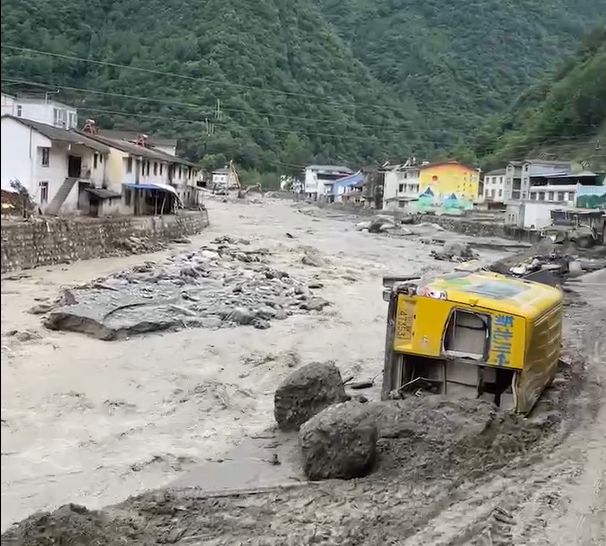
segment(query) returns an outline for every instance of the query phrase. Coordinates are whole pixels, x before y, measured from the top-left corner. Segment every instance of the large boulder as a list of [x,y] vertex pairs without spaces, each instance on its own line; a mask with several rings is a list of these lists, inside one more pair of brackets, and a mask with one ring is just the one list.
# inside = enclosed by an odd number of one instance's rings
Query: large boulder
[[374,415],[367,410],[367,406],[354,402],[347,402],[327,408],[303,424],[299,432],[299,440],[302,451],[304,472],[309,479],[316,480],[336,478],[349,479],[365,475],[372,468],[376,455],[377,429]]
[[324,363],[316,362],[297,369],[284,380],[275,392],[274,405],[274,415],[279,428],[283,430],[296,430],[309,419],[330,405],[342,402],[347,399],[341,375],[337,367],[331,362]]
[[368,230],[371,233],[380,233],[396,227],[394,218],[390,216],[386,215],[376,215],[371,218],[369,223]]
[[442,249],[438,251],[433,251],[430,253],[433,258],[440,260],[447,260],[457,262],[461,262],[473,259],[478,257],[478,254],[471,249],[468,243],[457,241],[446,241]]

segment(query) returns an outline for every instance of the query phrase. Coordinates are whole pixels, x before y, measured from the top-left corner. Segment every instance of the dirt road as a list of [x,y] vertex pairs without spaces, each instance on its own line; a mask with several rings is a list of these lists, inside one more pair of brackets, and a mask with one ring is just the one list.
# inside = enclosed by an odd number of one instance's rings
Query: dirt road
[[[272,264],[304,281],[324,284],[317,292],[332,305],[320,313],[290,317],[264,330],[243,327],[214,330],[192,329],[107,342],[74,333],[46,331],[27,310],[41,298],[54,298],[59,290],[169,253],[94,261],[29,272],[27,277],[2,283],[2,529],[36,510],[53,508],[74,501],[95,509],[168,482],[207,459],[219,457],[243,437],[260,432],[272,422],[273,390],[292,366],[317,360],[334,360],[344,374],[366,379],[377,375],[382,365],[385,311],[380,282],[382,274],[451,270],[454,264],[429,258],[430,247],[415,237],[397,239],[354,231],[352,222],[330,217],[331,212],[295,207],[286,202],[268,201],[258,204],[210,202],[211,229],[192,241],[192,248],[223,234],[249,238],[253,245],[269,248]],[[123,535],[144,539],[145,532],[170,542],[237,545],[257,536],[258,543],[395,544],[604,544],[605,445],[603,399],[605,298],[603,275],[576,290],[591,303],[568,308],[567,335],[571,364],[553,390],[551,404],[558,426],[551,426],[548,413],[528,427],[522,422],[506,423],[498,430],[503,437],[476,469],[458,454],[456,463],[443,460],[443,476],[405,475],[394,467],[380,468],[376,479],[306,486],[290,490],[213,499],[197,498],[195,494],[174,492],[151,493],[108,510],[104,516]],[[301,264],[304,246],[313,246],[322,254],[319,266]],[[483,250],[481,259],[493,262],[502,252]],[[33,338],[22,342],[8,331],[30,332]]]

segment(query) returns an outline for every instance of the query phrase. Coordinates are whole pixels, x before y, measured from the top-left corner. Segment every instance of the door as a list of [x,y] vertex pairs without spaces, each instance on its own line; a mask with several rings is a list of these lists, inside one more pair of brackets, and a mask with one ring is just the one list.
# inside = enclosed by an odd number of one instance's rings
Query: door
[[68,177],[73,178],[81,178],[81,173],[82,159],[81,157],[69,155],[68,158]]

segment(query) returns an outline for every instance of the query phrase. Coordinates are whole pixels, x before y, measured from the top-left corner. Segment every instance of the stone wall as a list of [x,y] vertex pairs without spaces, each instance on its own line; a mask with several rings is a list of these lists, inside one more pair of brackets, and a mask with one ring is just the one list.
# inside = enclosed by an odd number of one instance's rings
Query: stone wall
[[205,210],[158,217],[56,218],[38,218],[30,222],[2,221],[1,237],[2,241],[1,254],[1,268],[2,272],[114,255],[133,251],[132,236],[144,240],[145,244],[140,246],[140,251],[150,250],[162,243],[200,233],[208,224],[208,216]]
[[426,215],[417,216],[417,221],[422,222],[429,222],[437,224],[448,230],[472,236],[499,237],[514,239],[520,241],[537,242],[540,238],[539,232],[504,224],[500,222],[481,221],[472,217],[462,217]]

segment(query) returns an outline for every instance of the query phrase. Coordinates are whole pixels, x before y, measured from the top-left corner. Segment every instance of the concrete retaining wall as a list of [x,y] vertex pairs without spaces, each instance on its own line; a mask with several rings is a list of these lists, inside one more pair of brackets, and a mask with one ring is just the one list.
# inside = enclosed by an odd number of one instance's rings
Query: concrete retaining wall
[[59,218],[46,218],[28,222],[2,221],[1,238],[1,268],[2,272],[114,255],[124,252],[124,241],[133,236],[145,239],[152,244],[192,235],[201,232],[208,224],[208,216],[206,212],[197,211],[159,217]]

